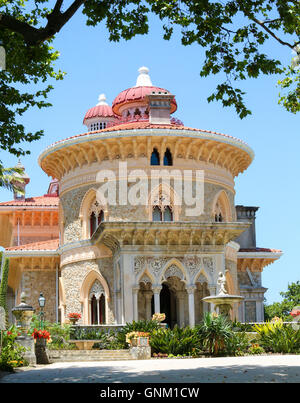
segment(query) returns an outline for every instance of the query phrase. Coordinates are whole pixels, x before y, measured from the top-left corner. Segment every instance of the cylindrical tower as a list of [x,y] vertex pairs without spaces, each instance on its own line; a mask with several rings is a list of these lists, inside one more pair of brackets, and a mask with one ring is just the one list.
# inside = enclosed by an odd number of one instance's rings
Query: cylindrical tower
[[[64,314],[76,311],[82,311],[82,324],[124,323],[136,319],[148,319],[153,312],[165,311],[170,327],[176,323],[195,325],[209,308],[201,299],[216,291],[218,273],[226,270],[230,292],[238,293],[236,266],[236,245],[232,241],[248,227],[249,223],[237,222],[234,201],[234,178],[248,167],[253,158],[253,151],[243,141],[224,134],[184,126],[181,121],[170,116],[178,109],[175,96],[168,90],[152,85],[148,69],[142,66],[135,86],[121,92],[109,107],[102,96],[99,105],[87,112],[83,121],[89,127],[89,132],[73,136],[49,146],[39,157],[39,164],[48,175],[58,179],[60,191],[61,254],[60,306]],[[233,256],[233,264],[227,265],[227,255]]]

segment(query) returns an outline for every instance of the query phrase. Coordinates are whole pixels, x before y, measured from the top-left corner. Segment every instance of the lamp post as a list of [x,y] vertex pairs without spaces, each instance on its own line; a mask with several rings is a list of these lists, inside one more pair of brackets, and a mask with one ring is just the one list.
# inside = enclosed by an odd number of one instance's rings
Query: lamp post
[[44,325],[44,309],[46,300],[41,291],[38,301],[40,309],[40,327],[43,331]]

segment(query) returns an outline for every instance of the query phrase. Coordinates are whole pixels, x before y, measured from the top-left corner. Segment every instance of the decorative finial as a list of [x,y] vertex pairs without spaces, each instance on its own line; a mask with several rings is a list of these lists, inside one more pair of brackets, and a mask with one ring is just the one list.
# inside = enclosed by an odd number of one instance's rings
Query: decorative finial
[[147,67],[143,66],[138,69],[139,75],[137,78],[136,85],[136,87],[143,86],[152,86],[151,78],[150,78],[149,74],[149,70]]
[[106,102],[106,98],[105,93],[104,95],[103,93],[99,95],[98,100],[99,101],[97,105],[108,105]]

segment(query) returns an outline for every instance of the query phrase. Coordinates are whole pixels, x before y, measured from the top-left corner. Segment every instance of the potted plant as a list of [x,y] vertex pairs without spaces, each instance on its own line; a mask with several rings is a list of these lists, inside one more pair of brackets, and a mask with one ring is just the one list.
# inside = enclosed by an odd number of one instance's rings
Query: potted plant
[[152,320],[158,322],[159,322],[160,326],[163,327],[167,327],[167,324],[165,323],[160,323],[163,322],[166,318],[166,317],[165,313],[154,313],[152,316]]
[[127,333],[126,336],[126,342],[130,344],[131,347],[137,347],[135,346],[141,347],[145,347],[149,346],[149,335],[151,335],[147,332],[133,331],[134,332]]
[[74,313],[69,313],[68,316],[68,318],[73,325],[75,325],[80,318],[81,318],[81,314],[80,313],[72,312]]
[[34,328],[32,335],[34,337],[35,345],[35,350],[36,360],[37,364],[50,364],[49,359],[46,350],[46,343],[51,341],[50,334],[48,331]]

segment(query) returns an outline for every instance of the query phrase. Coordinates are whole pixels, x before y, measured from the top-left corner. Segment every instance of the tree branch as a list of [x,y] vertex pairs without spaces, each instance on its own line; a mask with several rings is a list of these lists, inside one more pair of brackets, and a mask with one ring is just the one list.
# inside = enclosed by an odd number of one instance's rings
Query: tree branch
[[[275,39],[281,44],[285,46],[287,46],[291,48],[292,49],[294,48],[295,44],[291,44],[282,40],[278,37],[265,25],[264,26],[264,22],[259,20],[255,17],[253,15],[251,16],[249,15],[247,16],[259,25],[265,30]],[[269,22],[271,21],[267,21],[265,22]]]
[[61,7],[63,3],[63,0],[57,0],[53,10],[47,17],[48,22],[45,27],[40,29],[33,27],[29,24],[23,22],[7,14],[0,14],[0,26],[14,32],[18,33],[22,35],[26,43],[33,46],[38,45],[51,38],[60,31],[63,26],[68,22],[80,7],[86,0],[75,0],[63,14],[61,11]]

